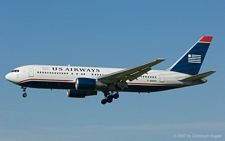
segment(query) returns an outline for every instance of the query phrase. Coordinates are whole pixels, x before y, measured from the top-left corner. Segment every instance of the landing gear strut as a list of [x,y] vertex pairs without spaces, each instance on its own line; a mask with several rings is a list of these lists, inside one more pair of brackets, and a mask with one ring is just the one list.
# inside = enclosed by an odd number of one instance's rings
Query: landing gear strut
[[26,89],[27,88],[23,86],[21,87],[23,94],[22,95],[24,98],[27,97]]
[[110,103],[114,100],[112,99],[116,99],[119,98],[119,94],[117,93],[113,94],[113,91],[112,93],[106,92],[104,92],[105,98],[104,100],[103,98],[101,102],[103,105],[107,103],[107,102]]

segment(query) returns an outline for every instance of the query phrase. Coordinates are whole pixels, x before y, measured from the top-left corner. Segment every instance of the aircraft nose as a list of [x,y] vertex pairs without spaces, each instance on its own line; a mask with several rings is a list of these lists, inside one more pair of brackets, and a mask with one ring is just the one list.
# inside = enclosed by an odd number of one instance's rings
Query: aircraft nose
[[15,82],[14,81],[12,74],[8,73],[7,75],[6,73],[5,79],[11,82]]
[[5,79],[9,81],[10,80],[9,76],[9,72],[7,75],[6,73]]
[[12,73],[8,73],[7,75],[6,73],[5,79],[8,80],[8,81],[16,84],[18,80],[17,79],[16,75]]

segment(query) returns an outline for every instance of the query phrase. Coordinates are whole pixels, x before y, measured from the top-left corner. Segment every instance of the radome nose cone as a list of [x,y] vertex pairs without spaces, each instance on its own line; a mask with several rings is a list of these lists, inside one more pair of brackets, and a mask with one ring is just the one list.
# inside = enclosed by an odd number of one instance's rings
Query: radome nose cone
[[8,73],[5,77],[5,79],[9,81],[9,75]]
[[16,83],[16,81],[14,77],[15,76],[10,73],[8,73],[7,75],[6,73],[5,79],[9,81],[9,82]]

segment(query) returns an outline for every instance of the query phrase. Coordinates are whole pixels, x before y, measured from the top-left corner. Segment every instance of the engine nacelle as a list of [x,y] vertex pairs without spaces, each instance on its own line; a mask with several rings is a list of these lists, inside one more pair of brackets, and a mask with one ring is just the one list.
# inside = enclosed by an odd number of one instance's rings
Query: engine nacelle
[[105,88],[107,87],[107,84],[105,84],[96,80],[97,79],[87,78],[77,78],[75,82],[75,86],[76,90],[95,90]]
[[89,91],[75,90],[68,90],[67,92],[67,96],[73,98],[85,98],[85,96],[88,96],[97,95],[97,91]]

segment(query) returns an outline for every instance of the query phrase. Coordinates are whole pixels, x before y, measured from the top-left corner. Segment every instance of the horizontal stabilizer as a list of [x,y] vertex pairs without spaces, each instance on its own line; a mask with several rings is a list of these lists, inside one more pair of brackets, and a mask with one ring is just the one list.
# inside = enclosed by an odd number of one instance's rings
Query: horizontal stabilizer
[[205,72],[200,74],[194,75],[181,80],[179,81],[184,81],[197,80],[204,78],[216,72],[217,71],[213,70],[211,71]]

